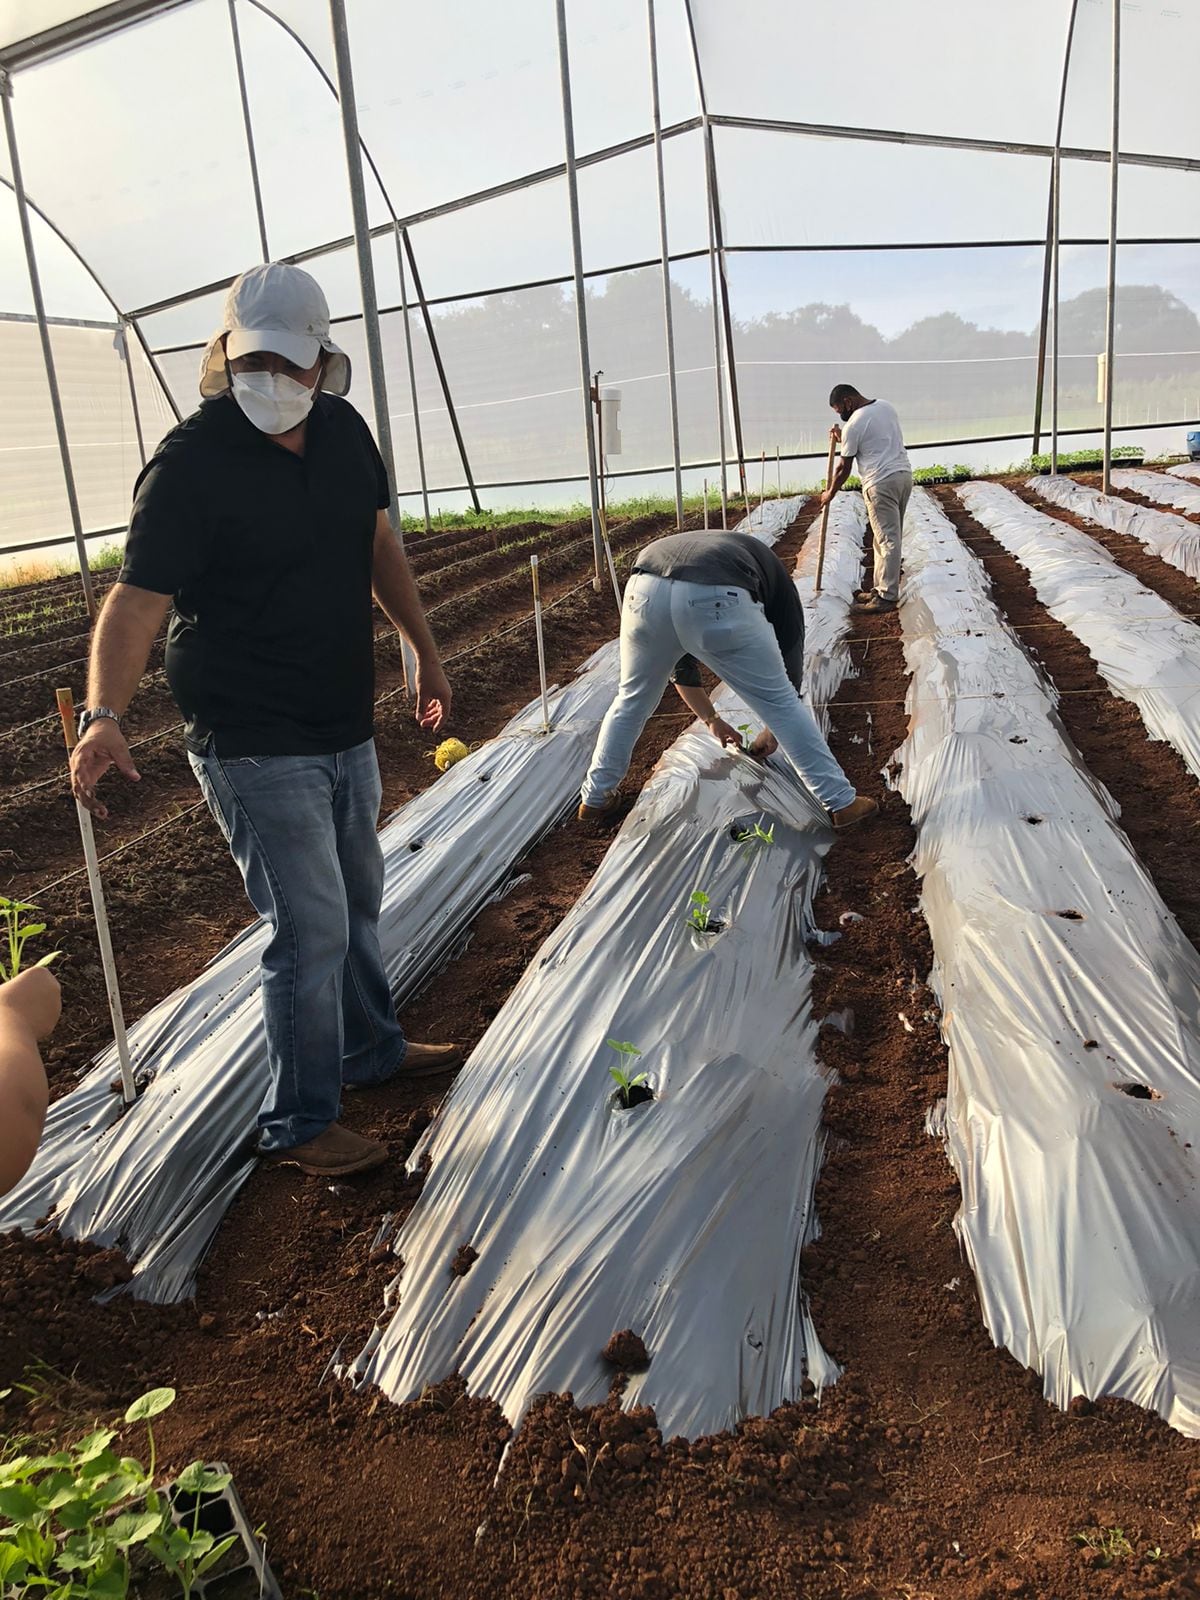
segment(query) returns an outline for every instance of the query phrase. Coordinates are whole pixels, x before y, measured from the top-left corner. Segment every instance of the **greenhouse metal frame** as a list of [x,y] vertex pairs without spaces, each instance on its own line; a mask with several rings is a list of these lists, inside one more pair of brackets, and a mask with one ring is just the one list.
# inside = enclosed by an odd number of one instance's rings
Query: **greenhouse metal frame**
[[[1200,238],[1181,232],[1119,231],[1121,174],[1157,171],[1181,176],[1190,200],[1200,197],[1200,159],[1177,148],[1122,149],[1122,6],[1109,0],[1066,0],[1041,33],[1056,63],[1055,131],[1051,142],[730,113],[714,98],[712,78],[730,16],[712,0],[657,0],[631,0],[618,11],[629,20],[639,10],[648,83],[647,131],[578,152],[570,36],[595,22],[575,0],[519,7],[527,26],[556,39],[563,160],[407,211],[393,201],[394,179],[381,155],[380,137],[361,125],[350,46],[362,53],[375,43],[381,6],[338,0],[120,0],[66,16],[58,25],[24,35],[10,25],[0,53],[0,77],[9,165],[3,181],[14,197],[67,507],[90,609],[85,539],[121,532],[123,524],[92,528],[80,502],[71,436],[57,372],[53,335],[70,327],[111,330],[118,341],[140,464],[146,461],[149,439],[132,358],[139,353],[172,419],[179,419],[185,386],[170,374],[201,349],[197,317],[237,270],[150,297],[106,287],[111,275],[59,208],[43,202],[38,184],[22,174],[21,90],[27,75],[50,72],[67,56],[140,29],[150,34],[183,14],[224,10],[258,250],[264,258],[316,264],[353,249],[358,300],[352,310],[333,304],[337,327],[363,339],[376,434],[392,475],[394,516],[401,496],[419,494],[426,526],[431,526],[430,495],[465,492],[479,511],[480,491],[587,482],[598,575],[601,570],[600,478],[670,475],[681,514],[684,472],[716,470],[723,504],[735,473],[738,492],[746,494],[748,465],[768,448],[746,428],[730,260],[868,252],[886,268],[891,252],[1040,251],[1040,289],[1030,428],[909,441],[931,449],[1032,439],[1035,453],[1047,432],[1054,465],[1062,436],[1103,431],[1106,488],[1114,433],[1128,427],[1183,426],[1190,418],[1120,423],[1114,416],[1114,382],[1123,353],[1117,346],[1118,250],[1122,247],[1197,248]],[[790,153],[877,146],[1034,159],[1046,167],[1045,232],[997,229],[995,237],[810,240],[752,238],[730,231],[720,138],[739,134],[787,139]],[[439,337],[437,308],[472,306],[566,288],[574,302],[578,409],[562,452],[576,470],[522,475],[481,473],[462,423],[462,404]],[[240,21],[250,14],[268,20],[337,104],[353,223],[349,232],[273,256],[254,102]],[[589,336],[588,285],[657,269],[665,372],[645,376],[667,384],[660,401],[669,438],[669,459],[613,469],[598,454],[592,419],[595,343]],[[443,284],[426,293],[412,232],[449,219],[493,215],[496,202],[556,189],[564,185],[569,217],[569,270],[492,283]],[[1061,425],[1061,266],[1064,249],[1105,249],[1105,310],[1099,427]],[[580,179],[645,151],[653,151],[656,252],[593,265],[585,248]],[[710,409],[717,449],[691,447],[683,424],[671,269],[690,262],[708,268]],[[33,218],[67,249],[112,309],[113,322],[54,315],[47,307]],[[690,138],[702,145],[703,237],[681,249],[670,247],[668,154]],[[1107,228],[1062,233],[1064,177],[1094,162],[1107,166]],[[1088,102],[1103,102],[1109,129],[1108,145],[1065,142],[1074,56],[1082,25],[1088,30]],[[452,481],[432,482],[421,388],[444,419],[458,466]],[[662,120],[662,27],[669,12],[673,32],[670,65],[676,102],[682,73],[690,71],[696,112]],[[403,380],[411,407],[413,464],[399,473],[387,390]],[[393,251],[397,297],[379,295],[377,243]],[[399,315],[405,358],[388,373],[384,320]],[[774,7],[761,0],[747,8],[747,27],[780,23]],[[177,339],[155,334],[165,316],[183,312],[192,331]],[[818,460],[824,450],[781,449],[778,428],[774,440],[779,461]],[[563,395],[563,388],[511,400],[520,406]],[[17,551],[61,541],[42,537],[5,547]],[[1105,34],[1104,82],[1097,76],[1101,23]],[[39,128],[34,141],[44,162],[49,141]],[[851,356],[835,363],[850,370],[871,362]],[[1180,14],[1155,8],[1155,27]],[[376,190],[386,218],[370,220]],[[1200,350],[1161,353],[1200,361]],[[1044,427],[1045,389],[1049,388],[1049,428]],[[447,9],[468,15],[469,0]],[[1200,38],[1200,22],[1181,19]],[[28,321],[22,311],[0,320]]]

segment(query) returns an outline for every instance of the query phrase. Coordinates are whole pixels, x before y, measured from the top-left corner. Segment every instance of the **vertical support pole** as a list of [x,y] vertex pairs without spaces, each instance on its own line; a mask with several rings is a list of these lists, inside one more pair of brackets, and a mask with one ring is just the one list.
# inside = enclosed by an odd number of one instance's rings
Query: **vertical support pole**
[[1102,493],[1109,494],[1111,487],[1112,427],[1115,357],[1115,313],[1118,207],[1120,68],[1120,14],[1121,0],[1111,0],[1112,9],[1111,110],[1110,205],[1107,275],[1103,448]]
[[146,463],[146,454],[136,387],[136,381],[132,366],[132,356],[128,333],[129,321],[123,318],[118,333],[120,344],[121,357],[126,367],[131,404],[140,462],[143,468]]
[[403,325],[413,413],[415,444],[422,497],[425,530],[428,535],[432,530],[423,442],[423,438],[407,290],[407,278],[399,222],[395,221],[394,225]]
[[262,196],[244,67],[239,28],[236,11],[236,0],[228,0],[228,9],[242,111],[248,159],[251,177],[263,262],[270,262],[270,257]]
[[765,447],[761,450],[760,465],[760,522],[762,507],[765,501],[765,481],[766,459]]
[[462,465],[473,507],[477,514],[482,509],[442,357],[431,313],[425,295],[414,251],[407,228],[401,229],[407,261],[412,275],[413,288],[421,313],[441,391]]
[[[343,131],[366,344],[378,444],[390,480],[390,519],[402,549],[403,541],[378,308],[353,79],[344,0],[329,0],[339,104]],[[415,683],[415,664],[410,644],[401,633],[401,650],[406,684],[411,694]]]
[[[102,966],[119,1065],[123,1101],[126,1107],[134,1102],[136,1093],[112,944],[98,861],[91,815],[80,802],[75,802],[96,926]],[[71,689],[56,690],[57,709],[62,723],[66,747],[69,755],[78,741]]]
[[[1050,331],[1051,403],[1051,473],[1058,473],[1059,404],[1060,270],[1062,147],[1066,100],[1068,91],[1073,36],[1079,0],[1072,0],[1065,40],[1055,141],[1052,160],[1050,245],[1051,281],[1049,306],[1043,308],[1043,323],[1049,311]],[[1035,437],[1034,453],[1037,453],[1038,442]]]
[[776,450],[777,480],[777,495],[782,498],[781,460],[780,447],[777,443]]
[[1032,441],[1032,454],[1039,453],[1043,411],[1043,396],[1046,364],[1050,297],[1054,251],[1053,241],[1058,167],[1058,150],[1057,145],[1052,159],[1050,189],[1048,203],[1038,347],[1036,362]]
[[81,585],[89,617],[94,620],[96,613],[96,603],[87,554],[61,399],[30,224],[30,219],[20,164],[12,106],[12,80],[7,70],[0,66],[0,92],[11,175],[31,291],[42,350],[44,365],[76,550],[80,566]]
[[603,557],[596,446],[592,424],[590,386],[591,365],[589,348],[583,265],[566,13],[566,0],[556,0],[557,24],[565,154],[565,167],[569,206],[580,369],[587,451],[588,476],[594,551],[594,591],[600,593]]
[[[722,359],[723,319],[728,358],[732,359],[727,291],[722,297],[724,278],[718,269],[720,234],[716,180],[715,157],[697,38],[690,0],[684,0],[701,118],[701,130],[705,151],[708,239],[714,339],[714,359],[718,416],[718,438],[721,472],[722,527],[728,528],[728,500],[725,400]],[[745,496],[745,475],[740,438],[740,420],[734,407],[741,490]]]
[[542,712],[542,733],[549,733],[550,726],[543,629],[542,606],[540,590],[539,561],[537,554],[531,554],[530,561],[534,603],[534,616]]
[[658,198],[660,244],[669,402],[676,509],[677,528],[683,529],[683,501],[676,359],[675,350],[663,149],[655,15],[655,0],[647,0],[647,11],[653,130]]
[[704,531],[709,531],[709,508],[708,485],[708,478],[703,479],[703,527]]

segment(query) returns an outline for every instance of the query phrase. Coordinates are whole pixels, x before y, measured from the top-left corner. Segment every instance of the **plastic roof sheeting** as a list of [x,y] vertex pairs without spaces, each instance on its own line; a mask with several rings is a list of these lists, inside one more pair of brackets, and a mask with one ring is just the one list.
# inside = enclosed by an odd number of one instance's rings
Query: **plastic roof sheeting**
[[[1117,825],[1115,803],[1085,769],[1055,714],[1052,693],[991,602],[986,574],[927,495],[917,490],[909,507],[900,616],[910,683],[910,735],[895,757],[918,834],[914,860],[936,957],[931,982],[941,1003],[950,1063],[944,1137],[964,1195],[956,1225],[976,1278],[986,1324],[995,1342],[1041,1373],[1046,1397],[1065,1408],[1074,1396],[1118,1396],[1155,1411],[1184,1433],[1200,1435],[1200,1198],[1195,1177],[1200,1127],[1200,956],[1182,934]],[[1139,1084],[1152,1100],[1121,1091]]]

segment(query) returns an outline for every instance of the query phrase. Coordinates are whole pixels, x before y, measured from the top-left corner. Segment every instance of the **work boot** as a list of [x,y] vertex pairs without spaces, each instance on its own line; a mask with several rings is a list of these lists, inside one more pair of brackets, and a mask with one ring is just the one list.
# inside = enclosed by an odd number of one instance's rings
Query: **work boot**
[[577,814],[578,820],[582,822],[599,822],[611,817],[620,803],[620,796],[619,791],[614,791],[594,804],[580,803]]
[[453,1069],[461,1063],[464,1055],[464,1047],[458,1043],[434,1044],[409,1041],[404,1059],[398,1068],[387,1077],[369,1082],[343,1081],[343,1091],[352,1093],[381,1087],[403,1081],[409,1078],[418,1078]]
[[855,602],[861,604],[873,598],[875,591],[869,588],[863,588],[855,591],[853,598]]
[[845,807],[830,813],[830,820],[835,831],[843,831],[875,817],[879,811],[879,803],[869,796],[858,794],[853,801]]
[[893,611],[897,608],[897,601],[883,596],[876,592],[871,594],[868,599],[856,602],[852,609],[859,613],[874,614]]
[[302,1172],[315,1177],[339,1177],[367,1171],[380,1165],[388,1159],[389,1151],[385,1144],[359,1135],[335,1122],[314,1138],[297,1146],[263,1153],[266,1159],[276,1164],[297,1166]]

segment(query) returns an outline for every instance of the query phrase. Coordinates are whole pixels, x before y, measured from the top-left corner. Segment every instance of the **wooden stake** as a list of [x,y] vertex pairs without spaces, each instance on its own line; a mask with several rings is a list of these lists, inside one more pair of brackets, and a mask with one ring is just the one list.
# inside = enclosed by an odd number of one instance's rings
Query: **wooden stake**
[[[815,585],[815,593],[821,593],[830,502],[828,501],[823,505],[820,528],[817,571]],[[826,480],[826,491],[830,488],[832,482],[837,441],[831,437],[829,451]]]
[[[100,874],[91,813],[77,800],[76,805],[109,1007],[119,1064],[123,1100],[127,1107],[135,1101],[136,1091]],[[57,707],[62,723],[66,748],[70,754],[78,741],[71,689],[56,690]]]
[[551,725],[549,717],[547,683],[544,644],[538,556],[532,553],[530,560],[534,602],[535,632],[536,637],[544,733],[549,733]]

